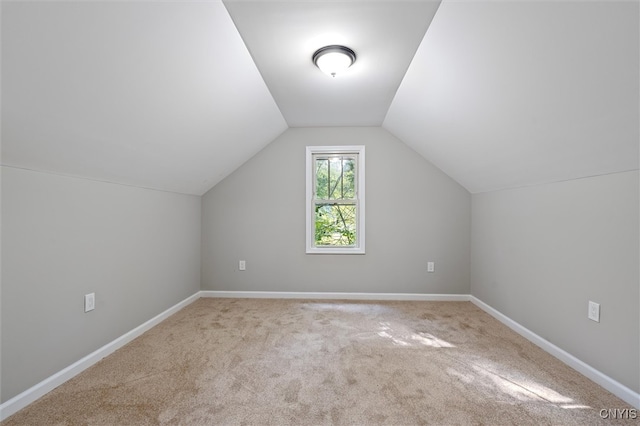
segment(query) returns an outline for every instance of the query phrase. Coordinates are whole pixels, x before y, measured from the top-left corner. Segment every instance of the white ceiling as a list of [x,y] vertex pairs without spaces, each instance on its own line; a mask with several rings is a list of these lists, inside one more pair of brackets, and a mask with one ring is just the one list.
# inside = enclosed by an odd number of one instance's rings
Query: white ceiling
[[638,169],[639,153],[639,53],[639,2],[581,1],[495,1],[461,2],[444,0],[394,99],[383,126],[432,162],[473,193]]
[[6,165],[190,194],[202,194],[260,150],[287,128],[286,124],[222,3],[218,2],[56,2],[2,2],[2,161]]
[[[214,0],[170,2],[153,1],[97,2],[1,2],[2,70],[2,165],[11,166],[190,194],[203,194],[290,126],[383,126],[468,189],[477,192],[639,169],[639,6],[637,1],[600,1],[578,2],[421,0],[270,1]],[[349,73],[331,80],[313,66],[310,56],[316,48],[328,43],[344,43],[356,50],[359,59]]]
[[[400,1],[268,1],[225,0],[226,6],[278,106],[290,127],[321,126],[381,126],[398,87],[439,5],[440,0]],[[333,78],[321,73],[312,62],[312,54],[321,47],[335,44],[344,45],[356,51],[357,59],[353,66],[346,72]]]

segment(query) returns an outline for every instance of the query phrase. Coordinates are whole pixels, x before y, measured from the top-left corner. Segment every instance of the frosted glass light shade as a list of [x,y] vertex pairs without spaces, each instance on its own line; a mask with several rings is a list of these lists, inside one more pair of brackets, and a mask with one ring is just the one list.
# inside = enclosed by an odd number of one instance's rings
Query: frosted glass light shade
[[355,62],[356,56],[354,51],[344,46],[335,45],[331,45],[319,49],[314,53],[312,58],[315,65],[323,72],[334,77],[348,68]]

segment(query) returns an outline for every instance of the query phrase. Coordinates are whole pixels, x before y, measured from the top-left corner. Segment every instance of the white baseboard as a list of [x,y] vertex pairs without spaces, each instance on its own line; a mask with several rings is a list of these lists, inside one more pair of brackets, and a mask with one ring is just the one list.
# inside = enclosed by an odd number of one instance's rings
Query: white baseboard
[[485,303],[474,296],[470,296],[470,301],[477,306],[525,338],[571,367],[631,405],[637,409],[640,409],[640,394],[613,379],[550,342],[531,331]]
[[162,321],[199,298],[199,292],[173,306],[151,319],[81,359],[7,401],[0,406],[0,422],[30,404],[44,395],[80,373],[133,340]]
[[259,291],[201,291],[199,296],[209,298],[255,298],[278,299],[311,299],[334,300],[386,300],[409,301],[470,301],[470,295],[466,294],[423,294],[401,293],[354,293],[332,292],[281,292]]

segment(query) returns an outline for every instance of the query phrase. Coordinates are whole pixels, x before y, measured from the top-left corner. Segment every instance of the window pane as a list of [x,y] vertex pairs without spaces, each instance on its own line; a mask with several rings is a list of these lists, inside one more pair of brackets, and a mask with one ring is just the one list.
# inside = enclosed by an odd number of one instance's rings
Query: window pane
[[346,157],[343,160],[343,199],[355,199],[355,159]]
[[329,199],[342,199],[342,164],[341,157],[332,157],[329,161]]
[[316,195],[316,199],[323,200],[347,200],[356,198],[356,172],[355,168],[356,164],[356,159],[352,156],[332,156],[323,158],[319,157],[315,158],[316,176],[315,174]]
[[355,204],[315,204],[315,242],[316,246],[348,246],[356,244],[356,208]]
[[325,200],[328,199],[328,159],[316,159],[316,195],[317,199]]

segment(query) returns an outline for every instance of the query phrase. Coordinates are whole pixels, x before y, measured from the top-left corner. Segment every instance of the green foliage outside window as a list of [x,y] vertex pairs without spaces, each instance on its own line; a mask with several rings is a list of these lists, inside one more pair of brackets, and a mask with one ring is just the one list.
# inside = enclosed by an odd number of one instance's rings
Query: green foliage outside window
[[315,157],[315,185],[316,193],[315,216],[315,246],[350,246],[356,244],[356,206],[355,202],[356,190],[355,184],[356,160],[354,156],[333,156],[329,157]]
[[356,225],[355,214],[356,210],[355,205],[322,204],[316,205],[315,224],[315,242],[317,246],[349,246],[356,244]]

